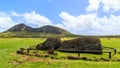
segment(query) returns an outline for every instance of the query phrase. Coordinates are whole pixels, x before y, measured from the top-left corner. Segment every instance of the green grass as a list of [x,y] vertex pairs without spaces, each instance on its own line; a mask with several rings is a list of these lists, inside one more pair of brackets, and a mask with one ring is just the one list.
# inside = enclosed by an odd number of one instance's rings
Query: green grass
[[[0,38],[0,68],[119,68],[120,66],[120,62],[116,62],[110,61],[109,62],[101,61],[98,62],[92,61],[74,60],[62,59],[55,59],[40,57],[28,56],[24,55],[20,55],[16,54],[16,50],[17,50],[22,47],[24,48],[28,48],[30,46],[36,45],[36,44],[41,43],[46,39],[42,38]],[[113,47],[117,49],[117,52],[120,52],[120,38],[110,38],[112,39],[105,38],[101,38],[102,44],[104,46]],[[102,57],[107,58],[108,58],[108,55],[106,54],[101,55],[87,54],[81,54],[82,57],[85,56],[89,58],[93,58],[94,56],[98,58]],[[58,54],[59,55],[55,57],[67,56],[69,55],[73,56],[77,56],[77,54],[75,53],[65,53],[56,51]],[[120,59],[120,55],[119,54],[115,54],[117,55],[113,56],[111,60],[118,59]],[[73,38],[64,38],[61,40],[66,40],[71,39]]]
[[102,43],[103,46],[113,47],[117,49],[117,51],[120,51],[120,38],[110,38],[112,39],[106,38],[103,38],[101,39]]
[[33,32],[27,32],[24,31],[20,32],[8,32],[0,33],[0,37],[3,38],[13,38],[17,37],[18,38],[40,38],[53,37],[76,37],[74,36],[79,37],[79,35],[69,34],[68,33],[60,34],[49,33],[45,33]]

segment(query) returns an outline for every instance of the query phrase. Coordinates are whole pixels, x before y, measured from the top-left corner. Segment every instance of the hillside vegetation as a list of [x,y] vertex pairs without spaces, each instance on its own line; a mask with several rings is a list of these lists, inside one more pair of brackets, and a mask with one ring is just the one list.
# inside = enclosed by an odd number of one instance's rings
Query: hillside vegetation
[[57,27],[49,25],[48,25],[41,27],[37,28],[33,28],[24,24],[18,24],[14,26],[7,30],[2,33],[0,33],[0,37],[5,37],[3,38],[12,37],[20,37],[25,38],[29,38],[33,37],[31,38],[44,37],[63,37],[68,36],[66,37],[73,36],[78,36],[71,33],[64,29]]

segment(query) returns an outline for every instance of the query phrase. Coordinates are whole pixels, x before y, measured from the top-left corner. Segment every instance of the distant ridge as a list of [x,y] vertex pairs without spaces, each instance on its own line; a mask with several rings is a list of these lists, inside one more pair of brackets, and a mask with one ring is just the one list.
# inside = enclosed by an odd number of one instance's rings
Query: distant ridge
[[6,31],[4,32],[18,32],[22,31],[31,32],[35,30],[29,26],[26,25],[22,23],[20,24],[18,24],[12,27]]
[[70,32],[68,32],[68,31],[61,28],[49,25],[44,26],[39,28],[36,28],[35,31],[38,32],[48,33],[61,34],[70,34]]
[[5,31],[2,33],[0,33],[0,37],[37,37],[35,38],[40,37],[58,37],[71,36],[75,36],[75,35],[64,29],[54,26],[48,25],[37,28],[33,28],[29,26],[22,23],[15,25],[9,29]]
[[46,33],[59,34],[70,34],[70,32],[68,32],[68,31],[61,28],[49,25],[44,26],[39,28],[33,28],[22,23],[20,24],[18,24],[12,27],[6,31],[4,32],[35,32],[39,33],[37,32],[42,33]]

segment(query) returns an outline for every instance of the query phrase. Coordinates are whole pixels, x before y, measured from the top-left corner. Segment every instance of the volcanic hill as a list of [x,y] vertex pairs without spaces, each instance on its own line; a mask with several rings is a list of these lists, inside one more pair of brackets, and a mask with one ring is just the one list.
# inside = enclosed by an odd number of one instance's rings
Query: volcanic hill
[[48,25],[37,28],[33,28],[22,23],[20,24],[15,25],[6,31],[0,34],[0,37],[50,37],[54,36],[52,37],[56,36],[54,37],[58,36],[62,36],[71,35],[72,37],[73,34],[64,29],[54,26]]

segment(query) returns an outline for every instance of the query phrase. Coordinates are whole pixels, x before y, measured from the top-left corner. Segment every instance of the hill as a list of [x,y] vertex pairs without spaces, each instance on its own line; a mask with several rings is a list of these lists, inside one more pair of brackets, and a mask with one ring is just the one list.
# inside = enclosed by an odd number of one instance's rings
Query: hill
[[21,23],[21,24],[16,25],[12,27],[6,31],[4,32],[25,32],[23,31],[28,32],[33,32],[35,30],[31,27],[26,25]]
[[33,28],[22,23],[20,24],[14,25],[14,26],[4,32],[0,34],[0,37],[54,37],[69,36],[73,36],[73,34],[64,29],[54,26],[48,25],[37,28]]
[[61,28],[49,25],[45,25],[47,26],[44,26],[40,28],[36,28],[35,31],[38,32],[48,33],[59,34],[69,34],[71,33]]

